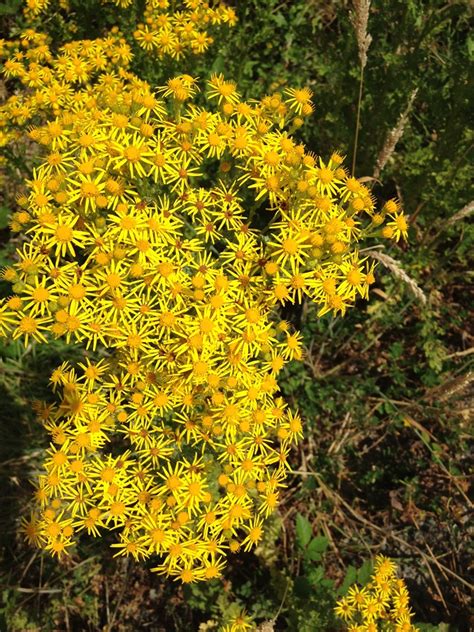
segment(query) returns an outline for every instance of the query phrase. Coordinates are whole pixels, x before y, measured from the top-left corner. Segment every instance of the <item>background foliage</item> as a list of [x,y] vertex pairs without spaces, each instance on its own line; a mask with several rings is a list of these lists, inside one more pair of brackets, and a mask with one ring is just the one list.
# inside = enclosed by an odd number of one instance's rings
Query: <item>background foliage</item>
[[[17,537],[18,516],[28,507],[29,479],[39,466],[39,453],[45,438],[31,408],[32,399],[48,397],[45,375],[65,356],[75,352],[58,344],[24,350],[18,343],[3,347],[0,377],[2,488],[4,507],[0,529],[3,560],[1,630],[157,630],[215,630],[217,623],[244,608],[260,623],[273,620],[275,630],[337,630],[331,607],[353,579],[364,582],[370,574],[370,560],[378,551],[397,559],[408,585],[421,630],[472,630],[469,612],[468,487],[470,423],[473,410],[472,331],[469,327],[470,272],[473,232],[469,219],[472,184],[473,129],[468,125],[474,40],[469,28],[473,13],[468,0],[391,0],[372,4],[368,27],[373,39],[365,72],[356,176],[373,175],[376,161],[389,131],[394,128],[414,89],[418,89],[403,135],[384,170],[373,184],[373,193],[381,202],[398,195],[411,219],[409,244],[386,251],[424,292],[425,302],[414,296],[409,285],[380,264],[377,285],[368,304],[362,302],[343,319],[326,316],[320,321],[308,304],[285,314],[303,330],[307,352],[305,363],[292,366],[281,383],[285,397],[305,415],[305,441],[293,456],[294,470],[280,512],[256,554],[237,554],[223,580],[186,589],[150,574],[144,566],[113,559],[107,547],[84,541],[80,557],[60,565],[21,543]],[[215,71],[237,80],[244,97],[259,97],[283,85],[309,85],[315,93],[316,113],[299,133],[309,147],[324,157],[337,148],[352,159],[359,76],[357,45],[347,0],[247,0],[235,3],[239,24],[222,35],[204,58],[184,60],[176,69],[205,78]],[[71,2],[78,30],[67,37],[92,37],[116,22],[127,32],[127,19],[111,6],[98,13],[93,0]],[[8,215],[21,177],[20,150],[12,150],[0,209],[1,261],[4,265],[15,245],[8,238]],[[134,68],[154,85],[174,70],[136,58]],[[9,0],[1,10],[4,36],[19,31],[18,1]],[[59,12],[42,25],[61,42],[66,35],[67,21]]]

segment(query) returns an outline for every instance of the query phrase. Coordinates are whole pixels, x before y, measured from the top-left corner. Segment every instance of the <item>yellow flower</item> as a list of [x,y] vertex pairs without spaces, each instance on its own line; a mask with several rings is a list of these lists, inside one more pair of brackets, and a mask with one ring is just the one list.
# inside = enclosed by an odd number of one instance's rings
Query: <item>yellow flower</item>
[[287,98],[286,102],[297,114],[301,115],[304,111],[304,107],[311,104],[312,92],[308,87],[304,87],[302,88],[289,88],[285,90],[285,94],[289,98]]
[[341,618],[345,621],[351,621],[356,611],[355,606],[349,602],[347,598],[343,597],[338,601],[334,611],[337,616]]
[[352,624],[348,630],[363,630],[367,632],[376,632],[380,629],[392,630],[396,632],[415,632],[416,628],[411,623],[412,614],[409,610],[408,605],[409,597],[404,581],[396,578],[396,564],[388,558],[378,554],[375,561],[373,573],[368,583],[362,588],[355,584],[349,588],[347,595],[338,601],[335,611],[338,616],[346,620],[350,620]]
[[402,213],[399,213],[389,216],[393,219],[386,224],[388,228],[392,229],[392,236],[397,242],[401,239],[406,240],[408,235],[408,224],[407,217]]

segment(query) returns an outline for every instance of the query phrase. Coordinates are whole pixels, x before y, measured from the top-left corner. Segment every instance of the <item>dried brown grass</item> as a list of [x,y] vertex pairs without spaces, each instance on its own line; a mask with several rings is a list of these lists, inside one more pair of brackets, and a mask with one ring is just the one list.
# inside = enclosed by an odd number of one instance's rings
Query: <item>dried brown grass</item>
[[427,298],[422,289],[418,285],[405,271],[397,260],[386,254],[375,250],[367,252],[369,256],[379,262],[392,272],[395,277],[403,281],[409,288],[415,297],[424,305],[427,303]]
[[368,32],[368,23],[371,0],[353,0],[353,4],[354,12],[352,16],[352,23],[355,31],[358,47],[359,59],[362,71],[364,69],[367,63],[367,53],[373,38]]
[[381,150],[377,158],[373,174],[373,179],[378,179],[381,173],[394,152],[396,147],[404,132],[415,99],[418,92],[418,88],[415,88],[411,93],[406,107],[400,115],[397,123],[395,127],[389,131],[387,135]]

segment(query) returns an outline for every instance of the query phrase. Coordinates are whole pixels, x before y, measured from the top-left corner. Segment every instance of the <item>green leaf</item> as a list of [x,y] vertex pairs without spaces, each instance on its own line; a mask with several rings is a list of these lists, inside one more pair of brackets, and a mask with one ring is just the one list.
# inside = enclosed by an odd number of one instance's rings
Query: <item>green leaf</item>
[[276,13],[278,14],[273,14],[273,19],[277,25],[282,27],[287,25],[287,21],[285,17],[282,13]]
[[10,213],[10,209],[4,205],[0,206],[0,229],[3,229],[7,227],[9,222]]
[[215,59],[212,65],[211,70],[211,74],[216,73],[222,73],[224,70],[225,64],[225,60],[224,58],[220,53]]
[[359,569],[357,573],[357,581],[363,585],[367,584],[370,578],[372,571],[372,563],[370,560],[366,560],[363,564]]
[[324,578],[324,569],[321,565],[316,567],[312,568],[310,572],[308,574],[308,579],[310,583],[314,586],[316,586],[321,583]]
[[337,594],[342,596],[346,594],[350,586],[356,582],[357,578],[357,571],[354,566],[350,565],[347,569],[346,574],[344,580],[342,584],[338,589]]
[[474,37],[470,36],[468,36],[466,44],[467,46],[468,56],[470,60],[474,60]]
[[296,517],[296,540],[297,544],[301,549],[305,549],[309,542],[312,536],[312,528],[311,524],[308,519],[299,513],[298,513]]
[[327,537],[323,536],[318,536],[313,538],[309,544],[306,551],[306,557],[314,561],[321,559],[321,554],[325,552],[328,546],[329,541]]
[[333,589],[334,587],[334,581],[328,578],[325,578],[321,580],[321,585],[325,587]]

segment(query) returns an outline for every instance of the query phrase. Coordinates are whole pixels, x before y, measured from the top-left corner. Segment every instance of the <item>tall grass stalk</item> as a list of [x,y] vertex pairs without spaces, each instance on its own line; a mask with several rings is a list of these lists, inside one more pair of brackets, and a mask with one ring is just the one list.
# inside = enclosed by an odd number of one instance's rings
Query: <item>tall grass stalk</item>
[[360,67],[359,88],[354,144],[352,167],[352,175],[355,175],[355,167],[357,156],[357,152],[360,126],[361,110],[361,104],[363,91],[364,77],[364,72],[367,61],[367,52],[372,40],[372,36],[368,32],[368,21],[370,6],[370,0],[353,0],[354,12],[352,16],[352,23],[355,31],[358,47],[358,51]]

